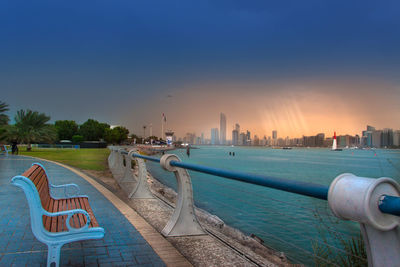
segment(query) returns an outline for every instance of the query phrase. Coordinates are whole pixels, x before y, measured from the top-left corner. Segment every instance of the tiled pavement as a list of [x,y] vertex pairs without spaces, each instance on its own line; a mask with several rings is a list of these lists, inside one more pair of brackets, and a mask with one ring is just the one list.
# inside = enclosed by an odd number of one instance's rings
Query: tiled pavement
[[139,233],[129,222],[108,200],[81,177],[62,167],[52,163],[19,156],[7,156],[0,155],[0,266],[45,266],[47,257],[47,246],[40,242],[33,236],[30,226],[30,220],[29,211],[25,195],[21,189],[11,185],[10,181],[13,176],[21,174],[34,162],[42,163],[46,168],[50,181],[54,184],[77,183],[80,188],[80,193],[89,196],[89,201],[100,226],[106,230],[105,238],[98,240],[91,240],[67,244],[62,247],[60,262],[60,266],[166,266],[163,262]]

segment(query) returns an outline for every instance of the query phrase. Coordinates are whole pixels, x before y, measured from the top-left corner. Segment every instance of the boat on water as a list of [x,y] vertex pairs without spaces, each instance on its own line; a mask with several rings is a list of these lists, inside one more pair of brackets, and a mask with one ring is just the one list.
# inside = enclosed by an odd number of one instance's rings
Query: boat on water
[[337,147],[337,143],[336,132],[334,132],[334,136],[331,150],[334,151],[342,151],[342,149],[338,148]]
[[292,149],[292,147],[282,147],[282,149],[288,150]]

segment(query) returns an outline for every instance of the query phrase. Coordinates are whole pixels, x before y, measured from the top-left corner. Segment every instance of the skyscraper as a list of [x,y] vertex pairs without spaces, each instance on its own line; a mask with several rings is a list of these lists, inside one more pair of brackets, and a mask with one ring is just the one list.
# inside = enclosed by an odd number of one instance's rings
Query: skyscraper
[[278,131],[274,130],[272,132],[272,139],[276,140],[277,138],[277,132]]
[[247,129],[246,134],[246,145],[251,145],[251,138],[250,133]]
[[221,113],[220,116],[220,143],[221,145],[225,145],[226,143],[226,117],[224,113]]
[[235,125],[235,129],[239,134],[240,132],[240,126],[237,122]]
[[238,145],[239,143],[239,133],[235,128],[232,132],[232,145]]
[[211,131],[211,145],[218,145],[219,143],[219,137],[218,128],[212,128]]

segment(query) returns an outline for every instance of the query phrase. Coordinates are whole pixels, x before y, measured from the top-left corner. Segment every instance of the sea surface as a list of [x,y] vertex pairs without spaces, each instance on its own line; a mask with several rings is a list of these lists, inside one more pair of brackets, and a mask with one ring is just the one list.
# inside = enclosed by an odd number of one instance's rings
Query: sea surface
[[[357,223],[339,220],[334,217],[329,209],[326,201],[254,185],[196,172],[189,171],[192,181],[196,206],[218,216],[227,224],[240,230],[246,234],[254,234],[264,240],[264,244],[284,253],[293,262],[314,265],[316,260],[325,261],[324,257],[318,258],[317,247],[321,249],[331,249],[331,253],[344,253],[340,240],[349,240],[353,237],[359,235],[359,227]],[[289,150],[265,148],[217,146],[200,146],[199,149],[191,149],[190,158],[186,154],[186,150],[175,150],[171,152],[179,156],[182,161],[192,163],[229,170],[245,172],[320,184],[328,186],[339,175],[343,173],[352,173],[357,176],[373,178],[390,177],[400,183],[400,150],[392,150],[386,149],[368,150],[352,149],[340,151],[331,151],[327,148],[312,149],[302,148]],[[156,163],[148,162],[148,168],[152,175],[166,185],[176,189],[176,182],[173,174],[165,171]],[[228,152],[235,152],[235,156],[230,156]]]

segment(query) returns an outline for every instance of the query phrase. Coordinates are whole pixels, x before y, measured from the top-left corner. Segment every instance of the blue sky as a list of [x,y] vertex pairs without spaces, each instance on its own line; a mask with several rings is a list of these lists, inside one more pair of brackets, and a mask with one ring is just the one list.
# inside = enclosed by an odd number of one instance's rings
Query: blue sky
[[[158,130],[162,113],[167,113],[169,126],[182,135],[187,131],[200,133],[218,125],[219,112],[226,112],[228,119],[228,129],[237,122],[259,135],[268,134],[273,129],[292,135],[309,134],[334,128],[354,134],[367,123],[383,127],[400,128],[399,122],[392,115],[400,116],[400,108],[395,104],[400,102],[400,18],[398,14],[400,3],[396,1],[153,1],[0,1],[0,76],[1,100],[10,104],[10,115],[20,108],[29,108],[49,114],[53,120],[72,119],[81,122],[92,118],[112,124],[121,124],[140,134],[142,125],[152,123],[155,134]],[[358,116],[350,121],[329,121],[323,126],[316,122],[336,111],[319,107],[310,110],[309,106],[327,101],[324,96],[344,107],[339,116]],[[287,128],[287,120],[299,119],[298,116],[282,116],[278,99],[285,99],[287,106],[298,105],[297,112],[305,121],[304,125],[293,123]],[[322,118],[313,120],[311,114],[322,113]],[[277,114],[273,119],[265,119],[266,115]]]

